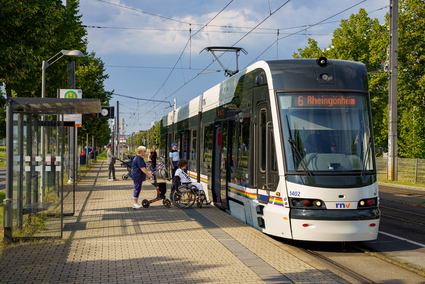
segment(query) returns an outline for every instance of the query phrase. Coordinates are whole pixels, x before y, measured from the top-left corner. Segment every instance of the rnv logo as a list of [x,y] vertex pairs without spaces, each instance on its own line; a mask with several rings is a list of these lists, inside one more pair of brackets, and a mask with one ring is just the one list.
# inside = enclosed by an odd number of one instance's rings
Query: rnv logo
[[336,203],[336,208],[349,208],[350,207],[350,203],[346,204],[342,203]]

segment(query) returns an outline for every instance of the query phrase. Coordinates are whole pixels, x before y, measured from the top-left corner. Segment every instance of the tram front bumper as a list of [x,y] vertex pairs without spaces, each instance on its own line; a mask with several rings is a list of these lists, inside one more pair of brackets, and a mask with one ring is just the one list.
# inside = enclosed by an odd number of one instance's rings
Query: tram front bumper
[[377,239],[380,219],[380,210],[377,208],[362,210],[314,210],[292,209],[290,214],[291,218],[292,235],[295,240],[342,242],[351,241],[368,241]]
[[294,240],[316,241],[333,242],[365,241],[376,240],[378,235],[379,223],[379,219],[372,220],[350,221],[339,221],[317,220],[306,220],[293,219],[291,220],[292,234]]

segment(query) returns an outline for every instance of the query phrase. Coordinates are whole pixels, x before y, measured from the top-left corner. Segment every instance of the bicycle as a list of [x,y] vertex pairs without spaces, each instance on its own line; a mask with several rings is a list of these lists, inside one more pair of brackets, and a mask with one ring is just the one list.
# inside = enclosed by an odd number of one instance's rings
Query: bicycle
[[170,177],[170,170],[168,165],[164,165],[166,164],[164,162],[160,162],[155,168],[151,168],[153,167],[151,166],[150,165],[148,169],[152,171],[153,173],[158,174],[163,178],[165,179],[169,179]]

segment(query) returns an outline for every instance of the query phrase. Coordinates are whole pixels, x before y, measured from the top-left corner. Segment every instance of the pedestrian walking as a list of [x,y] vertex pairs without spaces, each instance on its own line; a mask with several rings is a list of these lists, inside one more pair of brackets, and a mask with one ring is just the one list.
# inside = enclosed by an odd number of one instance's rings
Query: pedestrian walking
[[[108,181],[117,181],[116,177],[115,176],[115,166],[114,168],[115,160],[117,159],[112,152],[112,144],[108,144],[107,147],[108,148],[107,153],[108,174]],[[111,177],[112,174],[112,179]]]

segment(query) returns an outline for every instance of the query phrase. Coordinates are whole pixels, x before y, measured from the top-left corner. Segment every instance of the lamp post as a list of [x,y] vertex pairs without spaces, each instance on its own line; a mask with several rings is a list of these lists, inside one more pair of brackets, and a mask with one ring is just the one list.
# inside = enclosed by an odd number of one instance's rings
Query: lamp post
[[[56,54],[52,57],[46,61],[42,61],[42,98],[46,98],[46,78],[45,74],[48,67],[64,56],[79,58],[85,57],[81,51],[77,50],[62,50]],[[44,164],[45,154],[45,139],[44,127],[41,127],[41,155],[43,160],[42,165]],[[40,190],[40,195],[41,203],[45,202],[44,201],[44,165],[42,167],[41,171]],[[42,115],[40,120],[44,121],[44,115]]]

